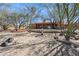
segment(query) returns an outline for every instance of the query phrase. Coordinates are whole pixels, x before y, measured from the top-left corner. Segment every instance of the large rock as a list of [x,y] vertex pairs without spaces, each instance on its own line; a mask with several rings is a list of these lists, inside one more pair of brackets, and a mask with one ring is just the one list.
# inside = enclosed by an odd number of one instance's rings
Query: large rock
[[3,47],[8,46],[6,45],[11,45],[12,44],[14,39],[13,38],[12,36],[5,36],[4,38],[0,39],[0,46]]
[[75,38],[77,40],[79,40],[79,35],[76,35]]

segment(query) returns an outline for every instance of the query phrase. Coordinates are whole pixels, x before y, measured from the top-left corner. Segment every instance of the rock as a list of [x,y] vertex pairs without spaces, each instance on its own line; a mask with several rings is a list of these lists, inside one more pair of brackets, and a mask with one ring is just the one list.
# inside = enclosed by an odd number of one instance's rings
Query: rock
[[13,40],[13,38],[11,37],[7,39],[6,42],[11,43]]
[[11,45],[13,40],[13,37],[7,36],[3,38],[0,40],[0,46],[2,47],[6,47],[7,45]]
[[76,33],[79,33],[79,30],[75,30]]
[[75,38],[74,37],[70,37],[71,40],[75,40]]
[[55,36],[54,39],[58,39],[59,38]]
[[59,36],[63,36],[64,34],[65,33],[60,33]]
[[43,35],[43,33],[40,34]]
[[75,32],[72,34],[79,35],[77,34],[79,33]]
[[6,47],[6,43],[5,42],[0,45],[2,47]]
[[79,40],[79,35],[76,35],[75,38],[75,40]]
[[43,36],[45,34],[41,33],[39,35],[38,33],[35,37]]

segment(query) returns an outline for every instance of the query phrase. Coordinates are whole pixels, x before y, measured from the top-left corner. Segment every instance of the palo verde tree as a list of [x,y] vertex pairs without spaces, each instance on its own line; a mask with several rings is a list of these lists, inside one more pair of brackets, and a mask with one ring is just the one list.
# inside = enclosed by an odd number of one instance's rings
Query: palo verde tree
[[26,17],[22,14],[19,14],[15,12],[10,14],[10,18],[8,19],[11,19],[10,24],[12,24],[14,27],[17,32],[19,28],[20,29],[25,23],[25,21],[24,17]]
[[39,14],[41,11],[42,10],[38,10],[35,8],[37,7],[31,6],[30,7],[26,5],[24,9],[24,10],[28,12],[25,12],[26,16],[25,19],[26,19],[29,26],[29,28],[31,28],[32,20],[36,18],[39,18],[40,17]]
[[55,28],[54,24],[53,26],[52,23],[56,23],[58,21],[57,18],[57,13],[55,4],[47,4],[43,6],[47,9],[48,16],[48,19],[50,22],[53,29]]
[[[65,13],[64,14],[65,15],[65,18],[64,18],[67,21],[67,27],[66,27],[66,31],[64,32],[64,39],[61,39],[59,37],[57,39],[55,39],[55,42],[52,42],[50,45],[55,46],[54,48],[51,48],[51,50],[49,50],[49,52],[45,53],[44,55],[47,56],[47,55],[50,55],[50,54],[55,56],[57,56],[57,55],[62,55],[62,56],[73,56],[73,55],[79,56],[79,50],[77,48],[79,48],[79,45],[77,43],[73,42],[73,37],[75,40],[76,38],[74,38],[74,36],[76,36],[77,34],[74,34],[75,31],[76,29],[75,25],[77,23],[77,21],[79,21],[78,16],[79,16],[78,11],[79,9],[78,9],[78,6],[79,4],[62,4],[63,5],[63,9],[62,10],[64,10]],[[61,8],[57,6],[58,8]],[[63,17],[63,15],[62,16]],[[55,43],[55,42],[57,42]],[[72,6],[72,7],[71,6]],[[70,8],[71,7],[71,8]],[[54,43],[54,44],[53,44]],[[53,53],[53,54],[52,54]]]
[[28,19],[29,28],[30,26],[31,28],[32,20],[36,15],[35,16],[36,12],[36,8],[34,7],[28,7],[26,4],[25,10],[29,12],[26,13],[26,19]]
[[0,25],[3,30],[7,30],[9,26],[9,9],[8,9],[11,5],[12,4],[7,4],[1,3],[0,6]]
[[8,13],[8,11],[7,10],[3,10],[1,11],[0,12],[0,24],[3,30],[7,30],[9,25],[8,18],[9,18]]

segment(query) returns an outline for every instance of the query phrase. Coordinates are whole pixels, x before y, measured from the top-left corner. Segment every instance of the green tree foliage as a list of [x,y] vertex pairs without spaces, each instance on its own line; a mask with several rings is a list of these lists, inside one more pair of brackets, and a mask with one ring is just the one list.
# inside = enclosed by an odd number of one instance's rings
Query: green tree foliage
[[9,23],[8,20],[8,11],[6,10],[2,10],[0,13],[0,24],[3,29],[3,30],[7,30],[8,28]]

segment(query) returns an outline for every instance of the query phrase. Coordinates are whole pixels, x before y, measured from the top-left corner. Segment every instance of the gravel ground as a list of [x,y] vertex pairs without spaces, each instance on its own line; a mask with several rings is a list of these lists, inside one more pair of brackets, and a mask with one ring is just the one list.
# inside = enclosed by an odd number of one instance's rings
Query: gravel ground
[[[54,46],[52,47],[52,45],[56,44],[56,43],[60,44],[61,43],[55,42],[54,36],[56,36],[57,35],[58,37],[59,33],[55,35],[54,33],[44,33],[44,35],[40,35],[40,33],[34,33],[32,32],[32,33],[26,33],[24,31],[25,35],[20,35],[20,36],[13,36],[14,37],[14,44],[13,45],[7,46],[6,47],[0,47],[0,56],[43,56],[45,53],[47,53],[49,50],[51,50],[51,48],[56,47]],[[7,35],[7,34],[14,34],[14,33],[0,33],[0,35],[2,34],[3,36],[5,34]],[[59,39],[64,39],[64,36],[60,36]],[[51,46],[49,45],[49,43],[51,41],[52,44]],[[54,54],[56,51],[53,52]],[[52,55],[51,53],[50,55]],[[49,48],[50,47],[50,48]]]

